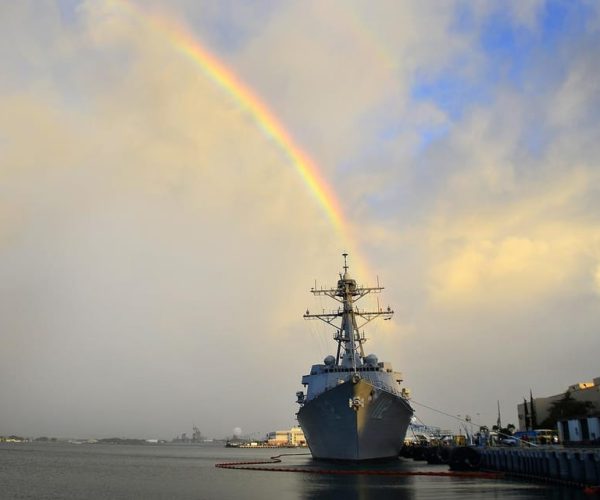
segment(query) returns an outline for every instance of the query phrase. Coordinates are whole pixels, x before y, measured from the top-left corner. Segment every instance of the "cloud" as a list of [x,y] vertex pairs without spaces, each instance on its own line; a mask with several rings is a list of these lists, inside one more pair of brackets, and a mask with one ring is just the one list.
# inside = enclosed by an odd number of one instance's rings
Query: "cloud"
[[[297,291],[281,294],[300,279],[309,288],[308,263],[323,250],[338,253],[332,227],[288,160],[226,93],[205,79],[197,67],[178,55],[168,40],[141,23],[97,3],[83,8],[84,20],[68,36],[75,47],[68,64],[69,81],[52,71],[30,79],[25,87],[2,93],[2,105],[12,113],[2,116],[1,131],[6,153],[0,166],[3,184],[2,297],[3,343],[10,347],[2,352],[2,396],[14,403],[3,407],[3,420],[12,422],[14,431],[65,435],[82,434],[171,435],[186,430],[191,421],[204,422],[203,431],[221,436],[238,423],[240,405],[249,405],[254,396],[239,381],[258,386],[265,374],[263,356],[279,351],[271,345],[291,337],[274,329],[299,318],[303,303]],[[285,399],[247,412],[247,424],[260,430],[294,423]],[[282,381],[282,392],[294,394],[298,374]],[[207,385],[217,371],[225,373],[219,384]],[[275,357],[268,370],[287,362],[283,357]],[[216,415],[212,409],[216,399],[225,401]],[[324,264],[313,263],[309,269],[318,271]],[[265,419],[263,411],[278,416]]]
[[[2,336],[0,398],[11,403],[0,410],[8,433],[128,435],[171,437],[196,423],[205,434],[224,435],[236,426],[265,431],[294,424],[293,395],[309,365],[333,350],[327,331],[301,321],[302,310],[329,307],[311,301],[307,291],[314,283],[333,284],[343,248],[320,207],[279,147],[261,133],[254,119],[143,19],[113,2],[84,2],[67,15],[52,3],[3,6],[2,28],[12,39],[0,82],[0,140],[0,329]],[[358,245],[387,289],[380,301],[396,310],[395,322],[369,326],[367,349],[402,370],[416,400],[456,413],[472,412],[494,422],[497,398],[511,411],[529,386],[541,395],[556,393],[568,384],[594,376],[600,263],[598,150],[597,33],[592,15],[583,29],[548,33],[539,3],[510,4],[504,28],[517,30],[532,45],[520,56],[507,48],[502,58],[481,41],[499,7],[458,3],[381,3],[367,10],[363,3],[280,3],[232,12],[213,3],[154,3],[156,10],[182,19],[266,101],[303,149],[311,153],[338,194]],[[444,423],[442,416],[420,412],[430,423]],[[566,344],[578,366],[563,358]],[[364,284],[375,282],[375,275],[356,277]],[[549,363],[557,371],[552,381],[546,374]]]
[[[592,91],[598,66],[592,56],[599,39],[593,29],[577,34],[553,33],[555,55],[551,59],[543,26],[513,21],[520,29],[536,30],[537,37],[518,80],[509,72],[497,74],[490,68],[498,63],[497,55],[481,46],[470,60],[474,65],[464,88],[484,88],[485,99],[457,97],[462,112],[447,116],[445,132],[412,157],[398,149],[379,179],[385,179],[385,188],[377,187],[378,203],[364,204],[362,214],[368,251],[402,288],[388,292],[399,313],[401,340],[385,340],[385,349],[403,361],[407,382],[413,386],[414,399],[463,414],[487,400],[491,419],[489,391],[502,401],[517,401],[516,394],[534,384],[534,393],[553,395],[569,383],[555,384],[544,378],[544,367],[552,363],[562,380],[577,380],[593,377],[594,364],[588,350],[597,348],[594,323],[597,318],[598,213],[598,149],[597,92]],[[442,388],[435,381],[441,362],[451,380]],[[445,100],[439,99],[435,88],[430,103],[444,113]],[[563,351],[568,343],[578,364],[564,360]],[[469,395],[459,401],[453,384]],[[488,14],[481,11],[480,25],[485,25]],[[433,411],[427,418],[440,419]]]

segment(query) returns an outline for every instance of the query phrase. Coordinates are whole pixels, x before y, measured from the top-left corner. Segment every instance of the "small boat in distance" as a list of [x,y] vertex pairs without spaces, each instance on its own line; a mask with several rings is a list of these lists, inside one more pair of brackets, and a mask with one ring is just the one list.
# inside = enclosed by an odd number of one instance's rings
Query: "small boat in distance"
[[347,254],[343,254],[344,259],[343,274],[341,272],[335,289],[310,289],[314,295],[328,296],[342,304],[335,312],[317,314],[304,313],[304,319],[318,319],[335,328],[336,355],[328,355],[321,364],[313,365],[309,374],[302,377],[302,383],[306,390],[297,393],[297,402],[301,405],[296,417],[305,435],[308,446],[314,458],[326,460],[361,461],[391,459],[399,456],[407,430],[414,412],[409,403],[409,392],[401,387],[402,374],[394,371],[390,363],[380,362],[374,354],[365,355],[363,345],[366,340],[361,328],[376,318],[390,319],[394,312],[389,307],[385,310],[364,311],[355,306],[356,302],[370,293],[381,293],[381,286],[365,288],[358,286],[348,271]]

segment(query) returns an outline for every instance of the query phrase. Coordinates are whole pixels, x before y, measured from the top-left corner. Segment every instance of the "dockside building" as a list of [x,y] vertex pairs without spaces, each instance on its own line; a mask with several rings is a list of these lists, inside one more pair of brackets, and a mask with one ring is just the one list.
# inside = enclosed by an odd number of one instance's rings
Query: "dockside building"
[[[590,401],[600,412],[600,377],[595,377],[593,381],[576,383],[568,387],[566,391],[553,396],[532,398],[532,401],[525,401],[517,405],[517,410],[519,422],[519,430],[523,431],[532,426],[531,421],[531,416],[535,414],[536,426],[539,426],[549,415],[552,407],[552,403],[557,402],[564,398],[567,391],[573,399],[581,402]],[[575,426],[572,431],[575,432]]]

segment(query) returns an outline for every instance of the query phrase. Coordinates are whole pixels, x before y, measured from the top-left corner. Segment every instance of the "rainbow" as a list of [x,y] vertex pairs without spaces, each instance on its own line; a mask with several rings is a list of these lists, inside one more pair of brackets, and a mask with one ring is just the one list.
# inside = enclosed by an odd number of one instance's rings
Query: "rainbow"
[[369,27],[364,18],[356,9],[356,5],[352,9],[348,3],[348,8],[340,9],[340,16],[354,36],[353,37],[356,42],[361,44],[372,56],[378,62],[380,67],[387,70],[389,77],[389,72],[397,69],[398,65],[396,58],[386,47],[380,40],[381,35],[377,32]]
[[368,269],[364,259],[360,257],[352,237],[352,226],[344,217],[339,200],[310,156],[297,145],[283,125],[260,98],[227,67],[194,37],[189,29],[167,16],[144,11],[128,0],[112,0],[112,3],[127,10],[137,19],[143,19],[152,29],[161,34],[174,49],[198,66],[205,75],[234,99],[240,108],[248,113],[263,132],[268,137],[281,149],[300,175],[304,182],[319,204],[340,238],[342,246],[352,254],[353,267],[362,274]]

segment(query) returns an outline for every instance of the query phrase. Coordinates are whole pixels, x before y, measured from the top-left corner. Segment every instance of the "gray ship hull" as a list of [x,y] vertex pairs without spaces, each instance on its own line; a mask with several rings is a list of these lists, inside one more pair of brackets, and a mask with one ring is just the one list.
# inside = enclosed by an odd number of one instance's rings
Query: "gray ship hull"
[[333,388],[306,402],[298,412],[298,421],[304,433],[313,457],[317,459],[358,461],[387,459],[398,457],[403,444],[406,432],[413,414],[413,410],[405,399],[389,392],[380,390],[364,379],[360,379],[357,383],[348,381]]

